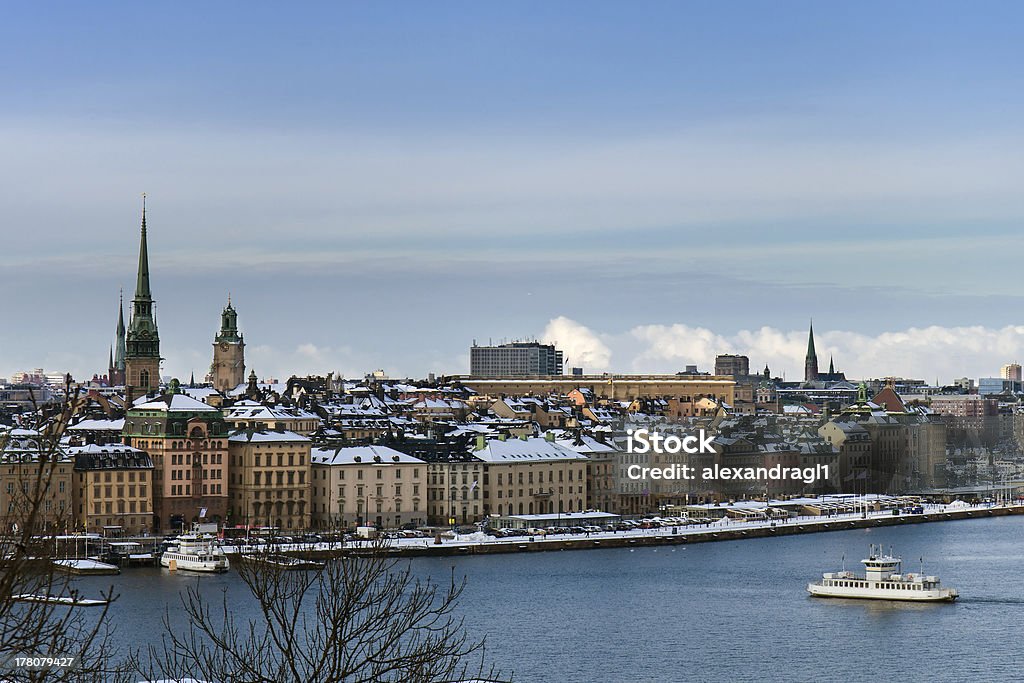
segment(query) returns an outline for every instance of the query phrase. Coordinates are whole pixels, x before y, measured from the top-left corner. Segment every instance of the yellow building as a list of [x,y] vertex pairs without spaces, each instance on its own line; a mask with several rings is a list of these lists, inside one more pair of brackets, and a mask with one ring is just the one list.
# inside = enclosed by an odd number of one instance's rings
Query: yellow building
[[701,375],[580,375],[576,376],[522,377],[509,377],[483,378],[467,376],[455,377],[460,383],[481,395],[498,396],[540,396],[552,393],[566,395],[576,389],[589,390],[596,398],[618,401],[657,397],[708,397],[733,405],[735,383],[732,377]]
[[53,454],[45,453],[41,457],[38,433],[32,430],[14,429],[0,436],[0,518],[4,527],[1,532],[13,531],[13,525],[22,525],[31,509],[33,500],[42,492],[42,507],[38,511],[38,532],[49,531],[61,532],[70,530],[72,523],[72,463],[65,452],[59,450]]
[[339,528],[371,524],[381,528],[393,528],[408,524],[421,525],[426,522],[427,465],[424,461],[384,446],[370,445],[351,447],[313,449],[311,453],[313,476],[313,523],[319,528]]
[[534,514],[580,511],[587,507],[587,457],[555,442],[553,431],[548,438],[531,437],[487,439],[482,436],[478,437],[474,449],[463,458],[429,463],[428,499],[430,523],[439,525],[466,524],[478,521],[489,515]]
[[471,456],[485,464],[483,483],[484,514],[537,514],[581,511],[586,509],[587,495],[587,457],[555,442],[553,432],[546,438],[535,437],[522,439],[478,439]]
[[305,530],[311,528],[311,473],[310,440],[305,436],[289,431],[245,431],[237,431],[228,438],[229,457],[231,472],[229,487],[230,495],[228,517],[230,523],[251,526],[272,526],[284,530]]
[[74,465],[72,486],[75,529],[100,533],[104,527],[120,527],[124,533],[137,534],[151,531],[153,526],[153,463],[147,452],[121,444],[91,445],[69,449]]

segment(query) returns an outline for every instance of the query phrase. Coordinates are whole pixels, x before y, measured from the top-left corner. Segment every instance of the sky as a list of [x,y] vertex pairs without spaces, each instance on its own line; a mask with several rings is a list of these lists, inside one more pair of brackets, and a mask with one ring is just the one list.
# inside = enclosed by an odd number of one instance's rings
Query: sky
[[133,295],[142,191],[147,193],[152,280],[167,376],[202,377],[208,369],[220,312],[230,292],[247,342],[247,362],[262,378],[337,371],[353,378],[379,368],[397,377],[467,372],[470,343],[532,338],[559,343],[571,364],[596,372],[674,372],[692,364],[710,371],[716,353],[746,353],[754,366],[792,377],[802,376],[807,325],[814,318],[819,353],[853,378],[894,375],[934,380],[997,375],[1002,363],[1024,360],[1024,287],[1018,274],[1024,239],[1024,44],[1018,38],[1024,7],[1015,2],[587,2],[28,3],[6,7],[0,43],[0,377],[37,367],[87,378],[105,369],[121,287]]

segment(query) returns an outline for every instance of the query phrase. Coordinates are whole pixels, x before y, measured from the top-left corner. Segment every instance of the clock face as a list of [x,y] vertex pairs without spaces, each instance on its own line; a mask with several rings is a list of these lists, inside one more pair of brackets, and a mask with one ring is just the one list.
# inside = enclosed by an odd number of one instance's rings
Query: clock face
[[228,347],[228,344],[225,342],[221,342],[220,346],[222,351],[227,351]]

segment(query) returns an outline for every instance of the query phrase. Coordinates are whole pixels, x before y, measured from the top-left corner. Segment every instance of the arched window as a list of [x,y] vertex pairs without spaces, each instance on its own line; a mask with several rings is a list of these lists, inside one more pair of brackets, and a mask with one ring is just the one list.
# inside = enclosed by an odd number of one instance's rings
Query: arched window
[[149,387],[150,379],[150,375],[148,369],[142,369],[140,372],[140,383],[142,386]]

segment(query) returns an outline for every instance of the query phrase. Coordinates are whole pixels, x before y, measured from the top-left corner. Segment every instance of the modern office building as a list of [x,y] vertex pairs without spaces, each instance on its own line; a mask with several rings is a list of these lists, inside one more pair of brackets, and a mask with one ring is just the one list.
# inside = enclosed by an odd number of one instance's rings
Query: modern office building
[[562,374],[563,354],[552,345],[535,342],[514,342],[495,346],[478,346],[474,344],[470,350],[470,374],[475,377],[484,377],[549,376]]
[[1001,367],[1000,378],[1020,382],[1024,377],[1022,377],[1022,366],[1017,363],[1011,363]]

